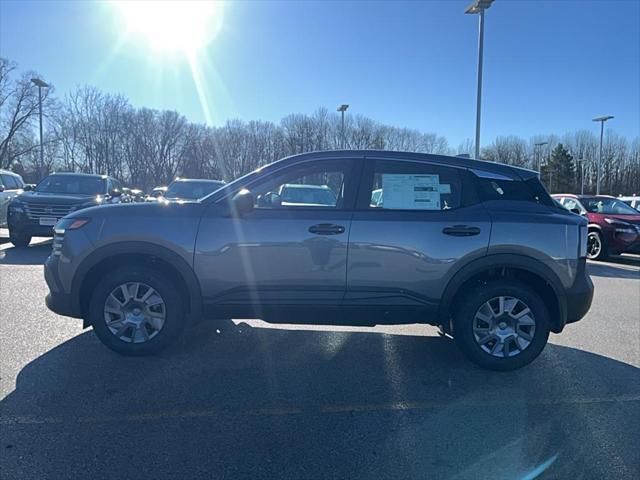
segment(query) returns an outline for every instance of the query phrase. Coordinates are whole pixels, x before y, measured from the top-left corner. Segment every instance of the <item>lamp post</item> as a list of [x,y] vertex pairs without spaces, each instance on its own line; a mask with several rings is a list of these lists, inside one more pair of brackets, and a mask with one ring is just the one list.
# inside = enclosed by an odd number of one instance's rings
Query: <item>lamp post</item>
[[614,118],[614,116],[608,115],[606,116],[597,117],[591,120],[593,121],[602,123],[601,124],[600,141],[598,163],[597,165],[596,180],[596,195],[600,194],[601,169],[602,158],[603,140],[603,136],[604,124],[606,121]]
[[337,109],[338,112],[341,112],[341,139],[340,143],[341,149],[344,149],[345,131],[345,113],[349,106],[348,104],[341,104]]
[[39,126],[40,148],[40,165],[42,166],[44,163],[43,156],[44,158],[43,141],[43,125],[42,116],[43,118],[42,109],[42,88],[47,88],[50,86],[40,79],[36,78],[32,78],[31,81],[33,83],[38,87],[39,107]]
[[475,146],[475,158],[479,160],[480,154],[480,135],[481,113],[482,72],[483,62],[483,49],[484,27],[484,11],[491,6],[493,0],[476,0],[466,8],[465,14],[479,14],[479,29],[478,52],[478,65],[477,88],[476,119]]
[[579,164],[580,162],[581,180],[581,195],[584,195],[584,160],[582,156],[578,159]]
[[538,142],[534,144],[534,146],[536,154],[536,161],[539,173],[540,175],[541,173],[541,163],[539,155],[539,147],[541,147],[548,144],[548,142],[544,141],[546,142]]

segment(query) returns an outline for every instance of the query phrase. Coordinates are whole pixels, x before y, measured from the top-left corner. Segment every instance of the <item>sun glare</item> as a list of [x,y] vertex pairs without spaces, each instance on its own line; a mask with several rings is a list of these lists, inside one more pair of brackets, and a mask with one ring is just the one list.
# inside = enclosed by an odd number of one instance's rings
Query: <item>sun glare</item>
[[216,36],[222,25],[223,6],[221,2],[184,0],[184,1],[123,0],[111,2],[121,16],[128,34],[141,37],[154,50],[165,52],[174,52],[181,51],[188,54],[194,54],[200,49],[204,47]]

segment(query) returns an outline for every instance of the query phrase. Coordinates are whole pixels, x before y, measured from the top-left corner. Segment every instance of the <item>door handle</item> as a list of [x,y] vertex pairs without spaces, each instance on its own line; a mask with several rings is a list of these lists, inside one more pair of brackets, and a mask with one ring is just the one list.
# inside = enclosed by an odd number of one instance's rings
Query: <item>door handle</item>
[[332,235],[344,233],[345,227],[339,225],[329,224],[316,224],[318,225],[313,225],[307,230],[311,233],[319,235]]
[[455,226],[443,228],[442,232],[447,235],[464,237],[462,236],[472,236],[480,234],[480,228],[476,227],[472,227],[464,225],[455,225]]

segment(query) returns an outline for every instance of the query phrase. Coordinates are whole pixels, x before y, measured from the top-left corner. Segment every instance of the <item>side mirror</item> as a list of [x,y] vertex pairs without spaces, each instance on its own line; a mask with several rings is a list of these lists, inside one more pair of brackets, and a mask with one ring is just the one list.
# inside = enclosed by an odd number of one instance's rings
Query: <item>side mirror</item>
[[580,209],[576,208],[574,208],[570,209],[571,212],[575,214],[580,215],[582,213]]
[[5,187],[2,185],[0,185],[0,192],[4,192],[5,191]]
[[33,191],[35,187],[35,185],[31,184],[25,184],[23,188],[24,191]]
[[246,214],[252,211],[254,207],[254,199],[252,194],[248,189],[243,189],[236,193],[232,199],[232,212],[241,215]]
[[122,194],[121,190],[117,189],[114,188],[109,191],[109,195],[112,197],[120,197]]

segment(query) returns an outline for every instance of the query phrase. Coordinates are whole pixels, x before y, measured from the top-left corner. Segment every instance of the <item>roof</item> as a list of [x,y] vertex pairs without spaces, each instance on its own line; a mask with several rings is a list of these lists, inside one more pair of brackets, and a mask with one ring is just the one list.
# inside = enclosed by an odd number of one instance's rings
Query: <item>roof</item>
[[[299,154],[282,159],[269,165],[288,163],[294,163],[309,157],[309,159],[340,159],[351,158],[403,160],[432,162],[444,165],[468,169],[476,172],[486,172],[507,177],[516,180],[525,180],[539,176],[537,171],[489,161],[472,159],[464,157],[412,152],[377,150],[331,150],[329,151],[318,151]],[[269,168],[268,165],[262,168]]]
[[173,181],[186,182],[201,182],[219,184],[223,184],[226,183],[222,180],[207,179],[187,178],[177,178]]
[[54,172],[50,175],[63,176],[80,176],[92,178],[99,178],[104,179],[108,178],[108,175],[96,174],[83,173],[75,172]]
[[11,171],[3,169],[0,169],[0,174],[7,174],[15,176],[20,176],[18,173]]
[[561,193],[551,194],[552,197],[568,197],[580,199],[591,198],[607,198],[614,199],[617,198],[609,195],[584,194]]

